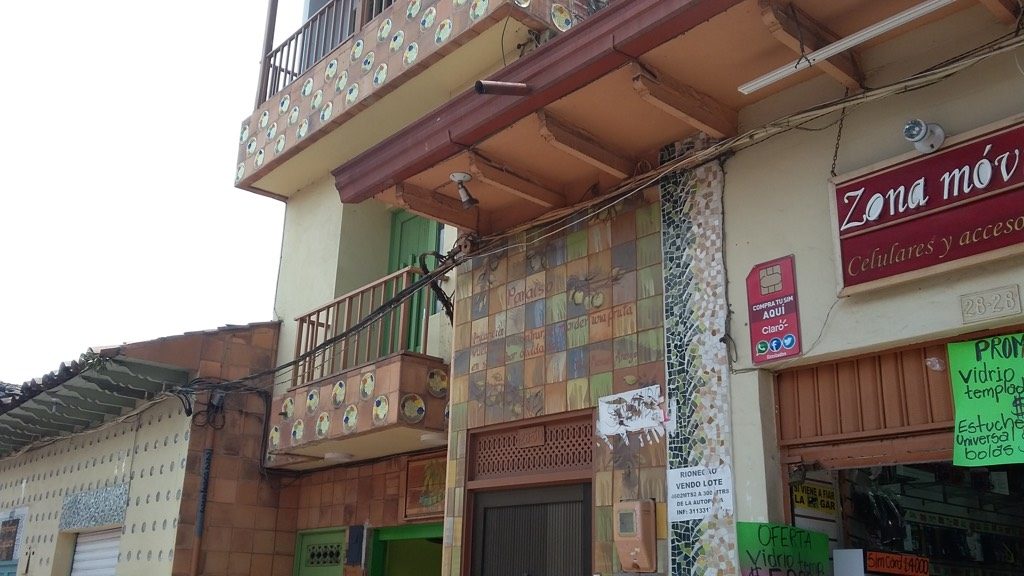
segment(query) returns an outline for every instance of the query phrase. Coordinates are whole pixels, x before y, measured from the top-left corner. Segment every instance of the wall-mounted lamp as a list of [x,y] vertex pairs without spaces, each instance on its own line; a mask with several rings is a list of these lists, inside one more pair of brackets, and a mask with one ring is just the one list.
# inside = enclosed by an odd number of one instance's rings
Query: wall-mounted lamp
[[473,179],[470,174],[463,172],[454,172],[450,174],[450,179],[456,183],[462,205],[464,209],[468,209],[478,204],[480,202],[472,196],[465,184],[467,182]]
[[929,153],[934,151],[940,147],[944,142],[945,136],[944,130],[937,124],[931,123],[927,123],[920,119],[915,118],[908,121],[903,128],[903,136],[907,141],[912,143],[917,150],[922,153]]

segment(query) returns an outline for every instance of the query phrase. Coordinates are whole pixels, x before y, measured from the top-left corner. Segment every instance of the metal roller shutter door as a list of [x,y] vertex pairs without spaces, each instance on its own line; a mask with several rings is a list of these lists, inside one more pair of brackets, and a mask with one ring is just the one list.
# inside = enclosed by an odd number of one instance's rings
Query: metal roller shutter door
[[99,532],[78,534],[72,565],[71,576],[114,576],[118,560],[119,545],[121,530],[117,529]]

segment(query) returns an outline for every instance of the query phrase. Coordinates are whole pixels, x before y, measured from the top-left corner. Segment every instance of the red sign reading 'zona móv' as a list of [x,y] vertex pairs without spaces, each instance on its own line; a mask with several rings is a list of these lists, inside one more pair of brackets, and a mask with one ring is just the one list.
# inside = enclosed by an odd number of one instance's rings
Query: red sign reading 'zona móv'
[[954,262],[961,264],[991,259],[1024,249],[1024,125],[1019,116],[1013,125],[981,130],[981,134],[946,147],[935,153],[918,156],[903,162],[835,183],[834,201],[844,288],[865,288],[876,281],[937,271]]

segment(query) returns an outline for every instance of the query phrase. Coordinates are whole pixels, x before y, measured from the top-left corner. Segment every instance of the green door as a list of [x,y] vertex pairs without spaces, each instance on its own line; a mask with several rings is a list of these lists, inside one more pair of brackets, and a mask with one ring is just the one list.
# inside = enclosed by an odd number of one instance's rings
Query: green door
[[15,576],[16,574],[18,561],[12,560],[10,561],[0,561],[0,576]]
[[370,576],[438,576],[441,571],[441,560],[443,525],[439,522],[378,529],[374,531],[371,551]]
[[[419,265],[419,255],[439,250],[440,226],[437,222],[403,211],[392,213],[389,261],[389,273],[394,272],[406,267]],[[420,341],[425,318],[424,309],[431,313],[436,299],[427,292],[421,291],[412,300],[408,341],[401,343],[404,350],[425,353],[425,343]],[[434,261],[432,257],[426,261],[429,267],[434,265]]]
[[298,533],[295,563],[295,576],[339,576],[343,574],[344,568],[346,533],[344,529],[330,529],[304,532]]

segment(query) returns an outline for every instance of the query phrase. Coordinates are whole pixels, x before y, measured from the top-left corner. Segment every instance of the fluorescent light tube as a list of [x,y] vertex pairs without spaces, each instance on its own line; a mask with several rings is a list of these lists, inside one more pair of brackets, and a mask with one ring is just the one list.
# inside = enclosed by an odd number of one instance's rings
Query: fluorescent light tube
[[775,83],[799,71],[831,57],[944,7],[955,2],[957,0],[928,0],[828,45],[799,58],[791,64],[783,66],[739,87],[739,93],[749,94]]

